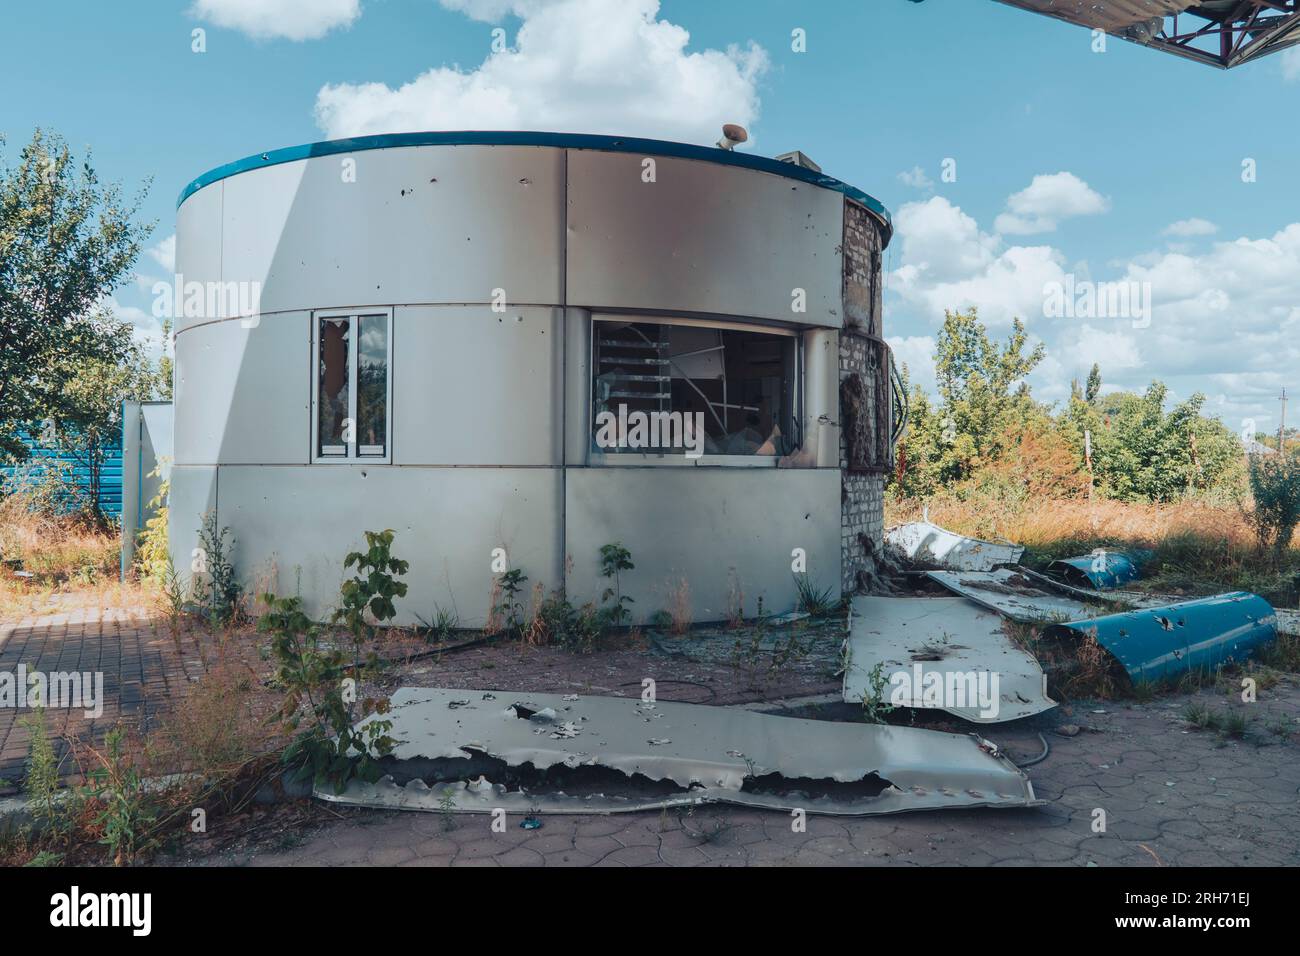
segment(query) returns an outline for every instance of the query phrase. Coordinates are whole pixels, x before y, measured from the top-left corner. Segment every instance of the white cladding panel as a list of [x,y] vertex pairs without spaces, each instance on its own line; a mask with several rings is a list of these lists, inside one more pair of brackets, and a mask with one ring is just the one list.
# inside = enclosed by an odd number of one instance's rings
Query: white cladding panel
[[493,548],[505,548],[510,566],[524,569],[530,580],[554,588],[560,576],[561,472],[557,469],[470,469],[352,466],[260,467],[221,467],[219,504],[221,524],[231,526],[245,573],[274,564],[282,594],[300,586],[309,614],[320,615],[337,602],[345,555],[364,546],[363,531],[395,530],[393,555],[410,562],[408,599],[396,601],[400,624],[417,624],[417,614],[430,621],[435,605],[458,612],[463,627],[483,626],[490,608]]
[[226,320],[193,327],[176,337],[175,404],[175,451],[177,464],[257,463],[262,464],[307,463],[310,447],[310,326],[307,312],[261,316],[255,324]]
[[780,613],[794,609],[798,600],[792,572],[792,549],[801,548],[806,552],[809,577],[816,586],[840,594],[840,472],[836,469],[656,468],[591,468],[568,468],[566,492],[566,547],[574,564],[566,584],[575,604],[598,599],[605,582],[600,576],[600,546],[617,541],[630,550],[637,569],[621,574],[621,590],[634,598],[633,616],[642,623],[670,605],[671,590],[683,577],[688,581],[694,621],[726,620],[733,591],[743,594],[745,616],[754,616],[761,596],[765,612]]
[[560,462],[562,407],[561,401],[562,309],[517,307],[498,314],[486,306],[401,307],[396,310],[393,362],[393,452],[395,464],[557,466]]
[[[175,274],[180,275],[183,282],[219,283],[221,278],[222,199],[225,180],[208,186],[191,195],[177,211],[175,254]],[[173,292],[173,301],[169,316],[176,331],[205,320],[202,315],[184,316],[182,286],[179,297]],[[176,282],[173,274],[165,277],[167,283]]]
[[[199,533],[205,514],[217,508],[217,468],[209,466],[172,465],[168,499],[168,544],[174,567],[188,594],[193,577],[192,568],[194,549],[198,547]],[[243,553],[236,553],[235,561],[242,574],[247,566],[242,563]]]
[[[223,280],[260,282],[261,311],[340,307],[366,303],[391,304],[489,302],[500,288],[507,302],[557,304],[562,300],[563,191],[563,151],[553,148],[452,146],[382,149],[296,161],[242,173],[224,180]],[[355,162],[355,182],[347,178],[349,161]]]
[[[571,149],[568,158],[569,240],[567,255],[567,303],[590,308],[673,310],[746,316],[832,327],[841,326],[843,196],[839,193],[772,174],[700,161],[655,156],[655,182],[642,182],[643,156]],[[806,313],[793,310],[795,289],[805,292]]]

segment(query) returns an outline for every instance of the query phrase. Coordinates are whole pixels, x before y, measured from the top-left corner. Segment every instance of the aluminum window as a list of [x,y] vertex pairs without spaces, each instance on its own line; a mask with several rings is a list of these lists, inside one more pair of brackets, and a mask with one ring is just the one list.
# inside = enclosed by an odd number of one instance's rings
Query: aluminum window
[[798,450],[802,440],[799,431],[802,384],[801,337],[792,330],[688,320],[652,320],[639,317],[602,317],[593,320],[592,349],[592,453],[598,455],[631,455],[696,464],[719,463],[720,459],[755,465],[771,463]]
[[313,317],[312,355],[314,364],[312,406],[312,458],[313,462],[350,461],[390,462],[391,458],[391,396],[392,310],[367,310],[347,313],[316,313]]

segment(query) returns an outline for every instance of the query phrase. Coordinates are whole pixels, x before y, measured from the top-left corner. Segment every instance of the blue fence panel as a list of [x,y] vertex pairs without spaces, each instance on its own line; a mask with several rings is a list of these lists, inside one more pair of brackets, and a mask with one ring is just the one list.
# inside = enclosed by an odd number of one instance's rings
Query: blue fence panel
[[[67,463],[70,474],[77,486],[88,493],[90,485],[90,469],[74,456],[56,449],[42,447],[37,441],[26,435],[19,435],[30,450],[30,456],[26,463],[20,465],[0,464],[0,480],[6,479],[25,466],[50,461]],[[100,480],[99,506],[106,515],[116,518],[120,517],[122,506],[122,450],[120,440],[107,449]]]

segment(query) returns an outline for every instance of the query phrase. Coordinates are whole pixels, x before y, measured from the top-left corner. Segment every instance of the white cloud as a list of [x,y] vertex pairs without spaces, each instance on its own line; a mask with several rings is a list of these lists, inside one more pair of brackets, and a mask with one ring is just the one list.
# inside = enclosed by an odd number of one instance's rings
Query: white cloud
[[758,79],[768,67],[768,56],[759,45],[688,52],[689,31],[658,17],[659,0],[442,0],[443,5],[489,21],[511,12],[523,19],[512,49],[493,53],[474,71],[440,65],[394,89],[383,83],[329,84],[319,90],[315,110],[317,124],[331,138],[386,132],[435,129],[534,129],[638,135],[713,144],[725,121],[751,125],[759,114]]
[[[1246,416],[1275,428],[1279,387],[1296,388],[1296,369],[1300,367],[1300,221],[1265,237],[1212,242],[1204,252],[1165,248],[1107,264],[1104,273],[1089,275],[1085,259],[1073,260],[1053,246],[1006,245],[1002,238],[982,231],[976,220],[941,196],[901,206],[896,217],[898,266],[888,276],[887,326],[901,362],[905,355],[915,381],[930,390],[932,338],[945,310],[976,306],[993,333],[1013,316],[1024,318],[1032,338],[1046,342],[1049,356],[1029,378],[1035,395],[1044,400],[1065,400],[1071,378],[1082,378],[1096,361],[1108,387],[1142,391],[1153,378],[1165,381],[1178,401],[1196,391],[1218,397],[1206,409],[1234,427]],[[1146,327],[1129,319],[1047,319],[1042,312],[1045,284],[1063,280],[1069,271],[1077,282],[1150,282],[1152,315]]]
[[221,27],[238,30],[255,39],[283,38],[296,41],[318,39],[334,28],[350,26],[361,14],[360,0],[196,0],[188,11],[190,15]]
[[176,236],[172,234],[148,249],[147,253],[169,274],[175,273],[175,246]]
[[902,206],[895,217],[900,265],[890,276],[890,289],[936,321],[946,309],[980,308],[982,320],[992,325],[1007,324],[1016,316],[1029,320],[1042,314],[1044,287],[1050,282],[1064,282],[1064,257],[1049,246],[1013,246],[1003,250],[1000,238],[980,231],[975,220],[941,196]]
[[1280,56],[1280,61],[1284,80],[1291,82],[1300,82],[1300,47],[1291,47],[1283,52]]
[[905,336],[889,337],[888,342],[900,369],[906,366],[910,384],[920,386],[924,391],[932,393],[936,387],[934,357],[936,341],[932,335],[923,336]]
[[1136,335],[1133,331],[1105,330],[1085,324],[1077,329],[1071,329],[1062,335],[1061,350],[1070,356],[1072,365],[1079,369],[1088,370],[1095,363],[1113,373],[1142,367],[1142,359]]
[[921,166],[917,165],[910,170],[898,173],[898,179],[906,185],[916,189],[927,190],[932,189],[934,184],[924,171]]
[[1215,224],[1203,219],[1195,217],[1174,222],[1163,230],[1164,235],[1180,238],[1187,238],[1214,234],[1218,228]]
[[1008,198],[1006,210],[995,220],[995,229],[1002,234],[1028,235],[1054,231],[1061,220],[1073,217],[1101,214],[1109,210],[1111,202],[1089,187],[1087,183],[1070,172],[1036,175],[1029,186]]

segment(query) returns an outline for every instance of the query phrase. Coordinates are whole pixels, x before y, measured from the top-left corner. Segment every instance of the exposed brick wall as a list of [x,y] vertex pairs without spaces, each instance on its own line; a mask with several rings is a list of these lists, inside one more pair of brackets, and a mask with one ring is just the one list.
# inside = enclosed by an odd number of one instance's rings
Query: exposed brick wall
[[[844,271],[843,292],[845,326],[841,333],[839,363],[841,384],[856,374],[860,380],[854,441],[870,443],[870,449],[854,448],[854,462],[850,462],[845,428],[841,428],[840,466],[841,470],[841,523],[842,587],[846,594],[858,589],[862,575],[874,572],[874,556],[882,546],[884,485],[893,450],[888,447],[889,418],[888,397],[888,352],[882,340],[881,287],[881,255],[883,243],[878,223],[863,206],[846,199],[845,204],[843,254]],[[846,422],[844,404],[841,400],[840,423]],[[869,459],[872,467],[862,467],[865,459]]]
[[883,335],[881,308],[881,278],[883,243],[878,222],[864,206],[846,199],[844,206],[843,271],[843,301],[845,325],[879,338]]

